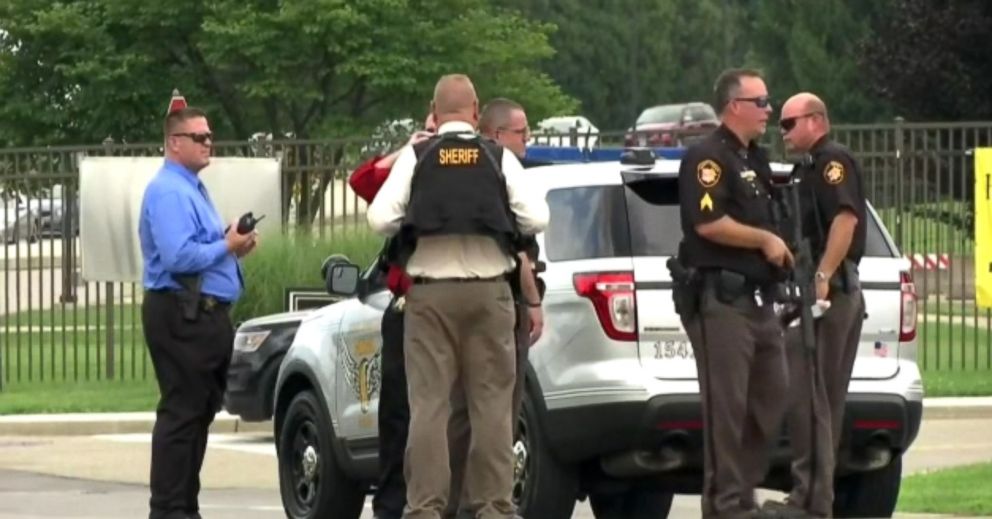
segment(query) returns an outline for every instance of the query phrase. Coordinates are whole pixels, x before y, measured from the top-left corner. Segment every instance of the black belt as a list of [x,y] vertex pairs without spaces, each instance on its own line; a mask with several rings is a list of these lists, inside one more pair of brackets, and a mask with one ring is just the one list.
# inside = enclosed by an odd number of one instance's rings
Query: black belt
[[509,274],[501,274],[501,275],[489,277],[458,277],[436,278],[418,276],[412,278],[412,284],[418,284],[452,283],[496,282],[509,281]]
[[[703,289],[713,291],[726,304],[747,308],[770,305],[780,298],[780,284],[772,282],[758,282],[744,277],[744,281],[738,286],[727,286],[726,279],[721,276],[722,269],[708,269],[701,272]],[[741,276],[738,272],[731,275]]]
[[[231,306],[232,302],[209,294],[201,294],[200,299],[200,305],[204,310],[209,311],[219,307],[225,309]],[[157,294],[175,296],[180,290],[168,288],[160,288],[158,289],[148,289],[147,292]]]

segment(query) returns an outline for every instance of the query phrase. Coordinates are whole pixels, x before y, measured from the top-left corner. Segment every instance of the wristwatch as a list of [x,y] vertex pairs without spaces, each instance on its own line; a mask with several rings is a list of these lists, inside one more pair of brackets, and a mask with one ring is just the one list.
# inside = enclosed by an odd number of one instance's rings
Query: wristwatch
[[818,281],[827,281],[828,277],[825,273],[821,271],[817,271],[815,274],[815,280]]

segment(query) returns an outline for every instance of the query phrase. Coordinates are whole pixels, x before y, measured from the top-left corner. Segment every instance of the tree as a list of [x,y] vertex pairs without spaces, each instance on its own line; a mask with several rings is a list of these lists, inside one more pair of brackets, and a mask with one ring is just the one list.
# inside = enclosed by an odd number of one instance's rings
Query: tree
[[94,142],[109,136],[130,141],[157,139],[166,100],[173,87],[179,87],[194,105],[209,108],[220,135],[243,139],[257,131],[300,137],[348,135],[388,119],[424,115],[434,82],[443,73],[464,72],[474,77],[482,95],[511,92],[539,114],[570,108],[573,103],[551,80],[536,69],[536,62],[553,54],[547,38],[552,27],[491,10],[486,0],[298,0],[290,3],[267,0],[193,0],[151,3],[141,0],[9,0],[0,6],[4,34],[0,38],[0,122],[2,136],[15,143]]
[[[109,136],[119,141],[139,142],[160,140],[160,125],[172,87],[179,87],[192,104],[208,109],[214,131],[222,139],[245,139],[257,132],[306,139],[318,137],[356,137],[385,121],[425,116],[436,80],[444,73],[465,72],[474,79],[482,99],[498,95],[515,96],[537,117],[572,108],[574,104],[536,64],[553,53],[547,38],[553,27],[490,8],[488,0],[296,0],[287,3],[268,0],[178,0],[150,3],[144,0],[8,0],[0,5],[0,97],[0,139],[12,144],[95,143]],[[312,222],[330,181],[349,148],[343,141],[303,154],[293,147],[286,164],[300,171],[299,221]],[[286,208],[294,190],[286,190]],[[325,169],[311,175],[316,164]]]
[[752,49],[749,62],[764,72],[771,92],[780,104],[793,94],[802,91],[810,91],[822,97],[829,107],[832,119],[849,123],[890,120],[891,109],[886,100],[869,90],[863,88],[862,71],[854,58],[863,43],[879,20],[887,15],[889,1],[829,0],[810,2],[799,0],[761,0],[755,5],[753,29],[750,34]]
[[558,53],[545,61],[543,68],[567,93],[579,99],[582,111],[602,129],[621,129],[629,127],[641,111],[651,105],[695,101],[711,102],[713,81],[723,68],[740,64],[750,47],[738,45],[747,29],[740,25],[745,12],[742,0],[500,0],[501,5],[521,11],[531,17],[558,26],[550,41]]
[[987,93],[992,80],[992,41],[988,36],[992,30],[992,4],[982,0],[898,0],[891,11],[875,28],[874,34],[861,46],[860,64],[870,89],[899,107],[900,114],[910,119],[965,120],[987,119],[992,117],[992,100]]

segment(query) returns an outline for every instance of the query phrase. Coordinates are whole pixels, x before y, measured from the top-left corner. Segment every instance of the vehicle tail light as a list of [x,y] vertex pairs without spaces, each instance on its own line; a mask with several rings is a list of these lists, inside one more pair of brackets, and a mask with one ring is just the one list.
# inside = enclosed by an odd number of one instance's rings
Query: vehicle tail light
[[573,283],[578,294],[591,300],[601,325],[607,336],[613,339],[623,341],[637,341],[636,320],[636,299],[634,289],[634,278],[632,272],[575,273]]
[[900,309],[900,331],[899,338],[900,342],[906,342],[911,341],[916,337],[917,327],[917,300],[915,286],[913,282],[912,275],[906,271],[900,272],[900,296],[901,300]]

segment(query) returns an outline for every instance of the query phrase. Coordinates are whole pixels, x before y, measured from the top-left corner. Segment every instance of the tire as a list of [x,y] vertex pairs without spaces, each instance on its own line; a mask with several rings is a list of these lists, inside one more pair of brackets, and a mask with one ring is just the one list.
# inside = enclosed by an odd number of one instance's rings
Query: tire
[[548,444],[546,435],[541,428],[536,406],[529,392],[525,392],[521,408],[519,432],[514,445],[515,466],[514,477],[513,499],[518,508],[518,514],[525,519],[571,519],[578,494],[578,468],[574,465],[563,463],[552,454]]
[[589,496],[591,508],[596,519],[664,519],[668,517],[674,497],[673,493],[660,491],[650,488],[632,487],[624,492],[607,494],[595,493]]
[[361,486],[347,477],[338,465],[332,445],[334,434],[326,412],[313,392],[308,390],[296,395],[289,405],[280,431],[278,457],[281,498],[287,517],[293,519],[313,519],[331,517],[338,519],[359,519],[364,505],[365,493]]
[[895,457],[888,466],[878,470],[846,476],[838,480],[835,484],[835,496],[833,510],[834,517],[842,518],[891,517],[895,509],[898,498],[901,481],[901,457]]

